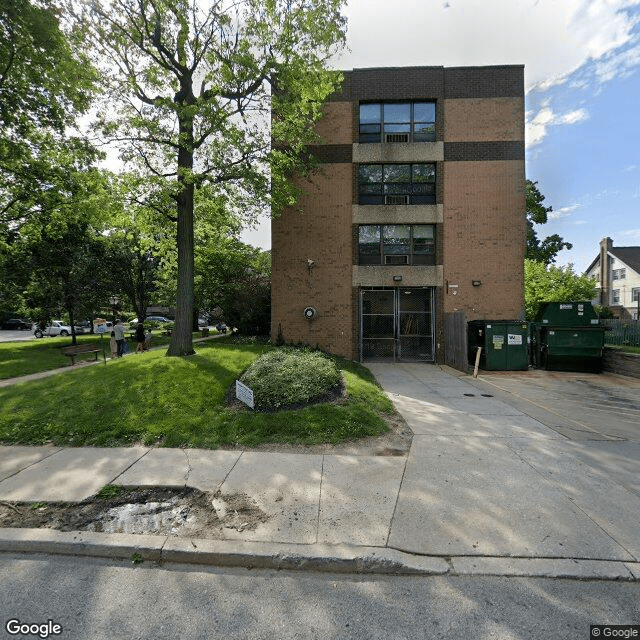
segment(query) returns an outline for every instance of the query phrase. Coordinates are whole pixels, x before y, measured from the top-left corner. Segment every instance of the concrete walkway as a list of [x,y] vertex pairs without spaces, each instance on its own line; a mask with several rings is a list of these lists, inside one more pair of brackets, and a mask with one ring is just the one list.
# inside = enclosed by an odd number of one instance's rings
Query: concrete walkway
[[510,394],[480,380],[455,375],[436,366],[376,364],[369,366],[415,434],[408,457],[357,455],[317,455],[134,447],[117,449],[0,446],[0,499],[4,501],[79,501],[96,493],[104,484],[190,486],[224,494],[242,492],[251,497],[270,518],[253,530],[224,529],[224,540],[194,540],[169,537],[0,528],[0,551],[30,551],[91,554],[126,558],[135,551],[147,559],[343,571],[546,576],[640,580],[640,439],[607,441],[608,451],[602,451],[602,441],[573,441],[554,428],[555,413],[546,421],[530,414],[520,397],[517,409]]

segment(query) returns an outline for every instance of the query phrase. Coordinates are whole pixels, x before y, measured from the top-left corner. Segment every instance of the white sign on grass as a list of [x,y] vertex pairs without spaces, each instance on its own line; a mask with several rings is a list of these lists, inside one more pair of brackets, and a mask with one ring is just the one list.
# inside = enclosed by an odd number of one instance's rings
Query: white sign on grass
[[252,389],[242,383],[238,380],[236,380],[236,398],[243,402],[253,409],[254,407],[254,395]]

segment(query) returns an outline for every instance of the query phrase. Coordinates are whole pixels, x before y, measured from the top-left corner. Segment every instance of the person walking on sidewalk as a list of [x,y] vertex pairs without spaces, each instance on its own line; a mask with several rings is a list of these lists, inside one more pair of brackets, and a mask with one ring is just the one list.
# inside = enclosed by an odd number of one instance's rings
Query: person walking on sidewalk
[[120,319],[117,323],[113,328],[117,344],[117,356],[122,357],[124,353],[125,341],[125,329]]
[[144,327],[143,323],[138,323],[135,333],[135,336],[137,344],[137,352],[143,352],[144,350],[145,338],[145,334]]
[[115,332],[111,331],[110,343],[111,357],[112,359],[116,357],[117,357],[117,353],[118,347],[117,342],[115,336]]

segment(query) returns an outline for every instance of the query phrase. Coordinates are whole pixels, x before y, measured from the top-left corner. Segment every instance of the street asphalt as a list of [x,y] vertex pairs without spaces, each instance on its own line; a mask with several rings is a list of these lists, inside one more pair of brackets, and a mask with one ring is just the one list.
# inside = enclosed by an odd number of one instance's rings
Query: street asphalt
[[95,494],[104,484],[186,486],[224,494],[243,492],[270,517],[253,530],[224,529],[224,540],[189,539],[170,536],[0,528],[0,551],[130,557],[134,552],[149,560],[227,565],[354,572],[555,577],[640,581],[640,381],[611,375],[516,372],[482,373],[477,379],[446,368],[422,364],[370,364],[370,368],[414,433],[408,456],[308,454],[134,447],[114,449],[0,446],[0,500],[5,502],[80,501]]

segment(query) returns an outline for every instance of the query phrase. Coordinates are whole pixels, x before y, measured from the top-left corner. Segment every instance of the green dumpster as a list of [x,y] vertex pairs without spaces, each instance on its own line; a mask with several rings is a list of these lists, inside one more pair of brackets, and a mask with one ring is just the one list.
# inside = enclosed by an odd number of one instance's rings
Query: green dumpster
[[543,305],[536,320],[531,326],[531,360],[535,367],[553,370],[580,371],[601,371],[605,329],[600,323],[591,302],[573,301],[561,303],[547,303]]
[[512,320],[477,320],[468,323],[468,349],[469,361],[471,365],[475,364],[477,348],[481,346],[480,368],[484,370],[527,370],[529,365],[528,346],[529,326],[527,322]]

